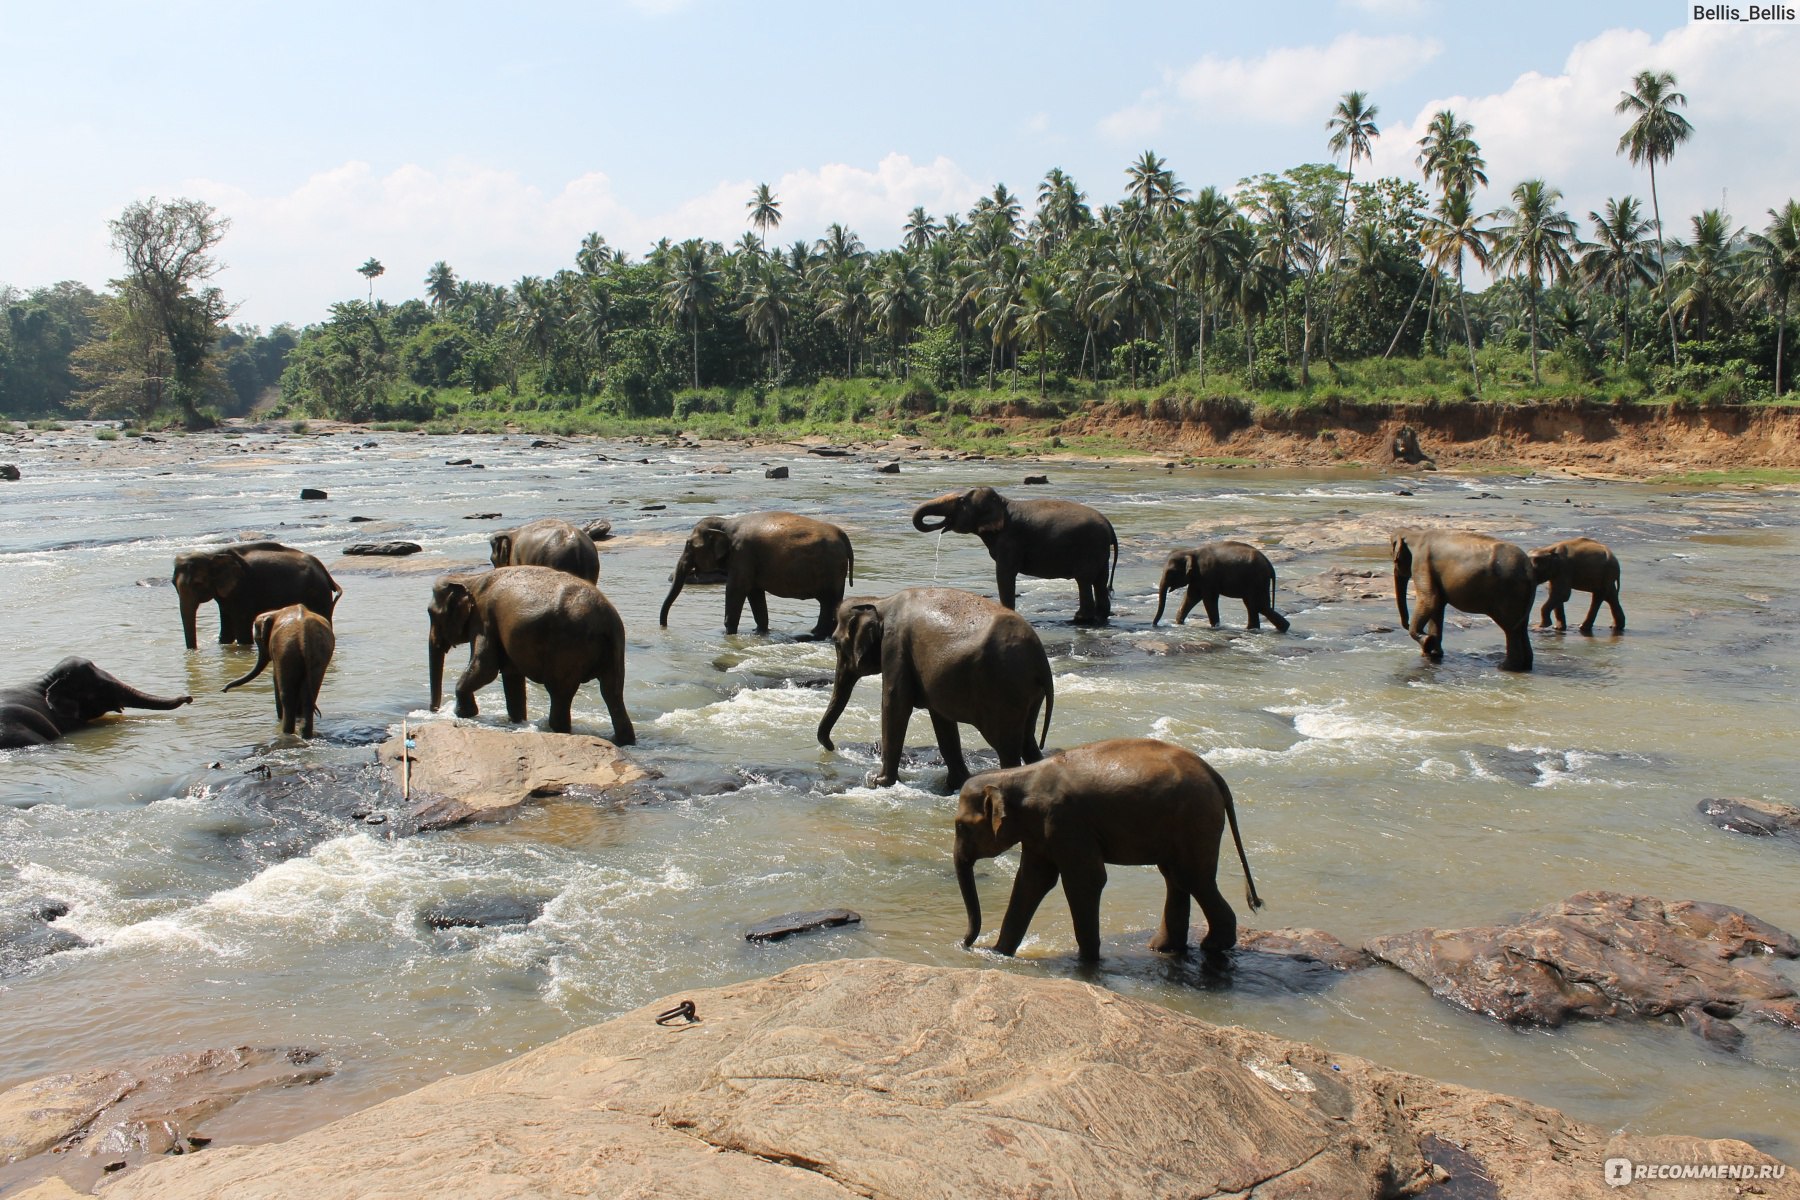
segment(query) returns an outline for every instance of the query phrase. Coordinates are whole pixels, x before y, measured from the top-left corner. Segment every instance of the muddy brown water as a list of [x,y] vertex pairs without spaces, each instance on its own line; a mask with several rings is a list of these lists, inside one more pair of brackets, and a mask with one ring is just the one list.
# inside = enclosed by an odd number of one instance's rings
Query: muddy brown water
[[[471,1070],[664,995],[770,973],[813,958],[867,955],[1081,978],[1218,1022],[1239,1023],[1458,1083],[1530,1097],[1606,1127],[1738,1137],[1800,1159],[1800,1033],[1750,1025],[1743,1054],[1719,1054],[1671,1022],[1514,1031],[1442,1003],[1401,973],[1379,968],[1308,989],[1250,971],[1223,977],[1146,952],[1162,889],[1153,869],[1113,868],[1102,911],[1105,963],[1081,972],[1060,892],[1046,900],[1016,961],[960,949],[963,915],[949,863],[951,809],[921,715],[898,789],[862,786],[875,758],[877,686],[864,681],[827,754],[813,742],[832,652],[796,638],[813,620],[806,604],[772,600],[773,637],[723,635],[721,588],[688,587],[663,631],[655,623],[681,533],[700,516],[782,506],[842,523],[856,544],[858,594],[934,581],[993,594],[992,564],[975,539],[914,533],[905,518],[919,500],[969,484],[1085,501],[1109,513],[1123,539],[1112,626],[1077,630],[1070,581],[1022,581],[1021,609],[1039,625],[1057,672],[1053,746],[1123,735],[1158,735],[1202,752],[1232,783],[1265,910],[1245,924],[1321,927],[1352,943],[1384,931],[1493,922],[1588,887],[1727,902],[1800,932],[1800,848],[1711,829],[1693,811],[1702,797],[1742,795],[1793,801],[1800,527],[1792,495],[1532,478],[908,461],[896,476],[787,449],[746,451],[398,435],[176,440],[136,467],[101,468],[60,451],[92,435],[78,429],[7,449],[25,477],[0,491],[0,663],[8,683],[80,653],[149,691],[194,693],[190,708],[113,718],[51,747],[0,753],[0,911],[44,895],[72,905],[57,927],[90,942],[0,980],[0,1087],[43,1073],[185,1048],[294,1043],[325,1047],[341,1067],[333,1079],[219,1122],[221,1139],[280,1136],[447,1074]],[[424,604],[435,572],[484,561],[489,531],[544,515],[611,518],[600,582],[625,618],[636,758],[666,775],[646,803],[549,800],[512,824],[403,837],[352,815],[382,806],[369,743],[427,714]],[[1611,543],[1624,563],[1625,637],[1536,634],[1536,672],[1499,674],[1500,636],[1485,619],[1452,622],[1442,665],[1425,664],[1396,625],[1384,538],[1400,523],[1481,527],[1531,546],[1583,533]],[[169,573],[174,552],[247,533],[275,537],[324,557],[345,588],[317,743],[283,743],[266,684],[220,694],[253,652],[219,647],[209,607],[197,653],[184,651]],[[1276,561],[1289,635],[1244,632],[1241,605],[1225,600],[1223,628],[1148,626],[1165,553],[1216,536],[1260,539]],[[525,898],[543,911],[524,926],[433,930],[426,911],[483,897]],[[758,947],[742,931],[771,914],[838,905],[860,911],[864,923]],[[426,552],[405,560],[342,560],[343,545],[389,537],[421,542]],[[1011,856],[981,872],[990,941],[1010,883]],[[606,713],[593,686],[577,698],[576,729],[607,733]],[[1313,599],[1332,570],[1377,598]],[[482,695],[483,721],[504,717],[498,685]],[[1243,895],[1234,862],[1221,869],[1227,897]],[[1020,488],[1026,472],[1048,471],[1051,487]],[[329,501],[298,501],[301,486],[325,487]]]

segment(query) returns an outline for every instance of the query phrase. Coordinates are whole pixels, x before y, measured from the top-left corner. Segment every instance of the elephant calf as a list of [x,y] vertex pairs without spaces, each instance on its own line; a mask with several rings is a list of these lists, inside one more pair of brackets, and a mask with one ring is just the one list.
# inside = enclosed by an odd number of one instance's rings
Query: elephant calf
[[68,657],[38,679],[17,686],[0,689],[0,750],[45,744],[79,728],[106,713],[129,707],[168,711],[192,702],[191,695],[168,698],[148,694],[114,677],[85,658]]
[[1590,608],[1578,629],[1582,635],[1591,635],[1602,602],[1610,607],[1615,635],[1625,630],[1625,617],[1620,600],[1621,574],[1619,562],[1613,552],[1603,543],[1586,537],[1579,537],[1532,550],[1529,555],[1536,581],[1549,584],[1549,592],[1540,614],[1540,628],[1549,627],[1554,613],[1556,628],[1561,632],[1567,628],[1564,606],[1574,590],[1592,593]]
[[[1504,631],[1507,650],[1500,669],[1523,672],[1532,670],[1533,654],[1527,627],[1538,582],[1530,559],[1520,547],[1483,534],[1462,531],[1402,529],[1392,535],[1395,593],[1400,619],[1425,656],[1435,661],[1442,658],[1443,617],[1447,606],[1491,617]],[[1407,596],[1409,580],[1417,588],[1418,614],[1409,614]]]
[[298,604],[258,615],[252,630],[259,657],[251,671],[224,686],[227,692],[253,681],[273,662],[274,694],[277,718],[284,734],[293,736],[298,724],[300,737],[313,738],[317,697],[335,648],[335,634],[330,621]]
[[1276,582],[1275,569],[1262,550],[1242,541],[1222,541],[1205,544],[1193,550],[1178,551],[1168,556],[1159,586],[1157,609],[1152,624],[1160,623],[1169,589],[1187,585],[1187,594],[1176,615],[1176,623],[1183,624],[1196,603],[1203,604],[1210,625],[1216,628],[1220,624],[1219,601],[1221,595],[1244,601],[1248,629],[1260,629],[1260,618],[1266,615],[1279,632],[1286,632],[1291,623],[1273,607]]
[[515,529],[497,532],[490,537],[491,563],[496,567],[516,565],[539,565],[561,570],[591,583],[597,583],[600,571],[598,549],[588,533],[564,520],[551,517],[528,523]]
[[1008,956],[1016,951],[1039,904],[1060,879],[1070,908],[1080,959],[1092,962],[1100,957],[1099,907],[1108,864],[1157,866],[1167,884],[1162,923],[1148,945],[1153,952],[1185,955],[1192,900],[1198,902],[1209,924],[1201,949],[1214,954],[1230,950],[1237,941],[1237,917],[1217,887],[1216,871],[1223,830],[1229,824],[1246,880],[1246,899],[1252,911],[1261,907],[1243,848],[1231,792],[1223,779],[1198,754],[1156,739],[1115,739],[1062,750],[1033,764],[983,773],[968,780],[960,791],[955,827],[954,867],[969,919],[963,945],[971,945],[981,931],[981,912],[974,876],[974,863],[1022,846],[1014,887],[994,949]]

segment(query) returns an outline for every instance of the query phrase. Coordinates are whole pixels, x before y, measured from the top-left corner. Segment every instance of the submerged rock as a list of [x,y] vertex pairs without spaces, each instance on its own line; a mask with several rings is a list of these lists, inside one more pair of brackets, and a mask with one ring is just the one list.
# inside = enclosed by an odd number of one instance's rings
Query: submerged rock
[[431,929],[480,928],[529,924],[542,914],[547,902],[545,898],[526,896],[500,896],[450,902],[422,911],[421,918]]
[[[107,1186],[110,1200],[267,1195],[284,1188],[317,1200],[380,1195],[399,1200],[457,1195],[874,1198],[1025,1196],[1138,1197],[1488,1195],[1596,1200],[1610,1194],[1599,1164],[1613,1155],[1647,1161],[1776,1163],[1741,1141],[1609,1133],[1529,1102],[1437,1082],[1243,1028],[1221,1027],[1085,984],[1006,971],[924,967],[875,958],[803,965],[771,978],[671,996],[473,1075],[449,1078],[276,1145],[214,1149],[198,1160],[167,1159]],[[655,1023],[679,1001],[691,1001],[697,1022]],[[1463,1190],[1423,1191],[1437,1182]]]
[[862,919],[859,913],[845,909],[825,909],[790,913],[766,919],[745,930],[745,939],[752,942],[763,943],[781,940],[792,935],[851,924],[859,924]]
[[343,553],[347,556],[401,557],[421,552],[423,547],[417,543],[408,541],[385,541],[381,542],[353,544],[344,548]]
[[18,481],[22,478],[19,468],[14,464],[7,463],[5,464],[0,464],[0,480],[9,481]]
[[876,473],[891,474],[896,474],[900,473],[900,463],[897,461],[891,461],[880,465],[875,468]]
[[1422,930],[1372,939],[1367,948],[1375,957],[1415,976],[1443,1000],[1507,1023],[1560,1026],[1572,1018],[1653,1018],[1676,1015],[1718,1045],[1736,1038],[1714,1025],[1745,1014],[1800,1029],[1800,994],[1765,962],[1766,957],[1800,958],[1800,940],[1750,914],[1728,905],[1591,891],[1535,911],[1510,924],[1457,930]]
[[774,466],[766,469],[764,475],[764,479],[775,480],[786,479],[790,477],[790,469],[786,466]]
[[1047,475],[1029,475],[1024,477],[1023,482],[1024,485],[1047,485],[1049,482]]
[[[529,799],[577,790],[602,793],[649,778],[648,773],[630,762],[613,744],[597,736],[502,729],[462,722],[436,721],[413,727],[409,783],[412,816],[421,830],[444,828],[469,821],[490,822],[512,819]],[[393,736],[379,748],[379,757],[392,783],[400,780],[401,739]]]
[[299,498],[302,500],[324,500],[328,499],[328,493],[322,489],[310,487],[305,487],[301,489]]
[[1716,798],[1701,801],[1698,806],[1699,813],[1711,823],[1732,832],[1760,836],[1787,835],[1800,837],[1800,808],[1768,801],[1748,798]]
[[45,897],[34,897],[16,909],[0,912],[0,979],[19,972],[37,960],[63,951],[84,948],[90,944],[78,935],[54,927],[50,923],[69,913],[70,907],[66,902]]

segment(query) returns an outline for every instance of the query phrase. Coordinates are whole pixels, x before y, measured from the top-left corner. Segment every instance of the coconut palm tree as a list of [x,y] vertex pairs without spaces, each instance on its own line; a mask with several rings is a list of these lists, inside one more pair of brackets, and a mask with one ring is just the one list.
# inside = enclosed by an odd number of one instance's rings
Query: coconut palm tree
[[1525,279],[1530,326],[1533,384],[1540,384],[1538,307],[1541,292],[1546,283],[1554,283],[1572,269],[1571,249],[1578,242],[1575,222],[1559,206],[1563,194],[1540,179],[1528,179],[1517,185],[1511,195],[1512,205],[1494,214],[1504,223],[1494,231],[1495,263],[1503,269],[1512,268]]
[[1708,209],[1692,218],[1692,238],[1686,242],[1674,242],[1677,260],[1664,282],[1669,312],[1693,337],[1704,339],[1715,315],[1729,312],[1730,299],[1738,289],[1738,263],[1734,252],[1742,230],[1732,230],[1729,216],[1719,209]]
[[924,319],[926,303],[925,275],[916,261],[896,252],[884,256],[871,300],[870,314],[878,328],[889,337],[891,356],[896,374],[904,373],[905,367],[901,350],[909,335]]
[[846,350],[846,379],[854,376],[852,354],[860,346],[862,331],[869,319],[871,306],[863,270],[859,258],[847,258],[827,267],[822,275],[819,293],[819,316],[837,326],[844,337]]
[[1065,326],[1070,306],[1066,297],[1049,274],[1040,271],[1027,278],[1019,293],[1017,325],[1019,337],[1036,342],[1040,397],[1045,396],[1045,388],[1048,341]]
[[1061,168],[1052,168],[1039,185],[1038,196],[1037,224],[1040,232],[1040,249],[1047,254],[1064,245],[1080,229],[1092,223],[1093,217],[1085,196],[1070,177]]
[[[1633,116],[1633,120],[1618,142],[1617,153],[1626,154],[1633,165],[1646,164],[1649,170],[1654,220],[1657,237],[1659,274],[1666,276],[1667,267],[1664,251],[1665,237],[1661,220],[1656,181],[1656,162],[1668,162],[1676,147],[1687,140],[1693,132],[1691,124],[1674,109],[1687,105],[1686,95],[1675,90],[1676,80],[1672,72],[1643,70],[1634,77],[1631,91],[1622,93],[1614,112]],[[1671,338],[1672,362],[1679,366],[1679,353],[1673,310],[1667,311]]]
[[749,211],[749,222],[758,231],[759,245],[766,244],[766,235],[781,224],[780,202],[767,183],[760,183],[746,207]]
[[577,347],[598,359],[602,376],[606,370],[606,344],[613,322],[614,310],[610,285],[603,278],[589,277],[585,288],[577,294],[573,323]]
[[780,258],[762,261],[749,279],[742,303],[735,314],[745,320],[747,332],[755,341],[772,346],[771,377],[778,382],[781,377],[781,336],[788,323],[791,312],[792,276]]
[[1164,161],[1152,151],[1146,150],[1127,170],[1128,182],[1127,195],[1138,204],[1143,212],[1161,218],[1187,194]]
[[[1358,90],[1344,93],[1325,126],[1331,135],[1327,144],[1334,158],[1347,155],[1347,169],[1336,230],[1337,236],[1330,259],[1334,266],[1342,256],[1342,239],[1347,226],[1347,206],[1357,161],[1371,159],[1373,142],[1381,134],[1375,122],[1379,112],[1378,106],[1368,103],[1367,93]],[[1335,292],[1327,295],[1323,324],[1325,332],[1325,355],[1329,360],[1329,335]]]
[[858,262],[867,254],[864,244],[855,233],[842,224],[835,222],[828,226],[825,236],[815,242],[815,249],[828,268],[835,269],[846,263]]
[[688,239],[669,251],[666,259],[667,276],[661,288],[663,309],[678,323],[687,322],[691,333],[693,388],[701,387],[698,365],[698,328],[703,317],[710,313],[721,293],[721,278],[708,247],[701,239]]
[[921,252],[930,247],[943,233],[944,227],[927,213],[923,206],[916,206],[908,215],[903,231],[903,243],[910,251]]
[[1775,366],[1775,396],[1780,397],[1783,392],[1783,355],[1789,300],[1800,283],[1800,202],[1789,200],[1782,210],[1769,209],[1771,223],[1763,232],[1748,235],[1748,253],[1745,272],[1746,284],[1744,298],[1747,303],[1766,303],[1772,308],[1777,330]]
[[613,253],[604,237],[596,232],[590,232],[584,237],[576,256],[577,267],[585,275],[599,275],[614,261]]
[[[1458,119],[1453,110],[1445,109],[1436,113],[1418,144],[1419,152],[1416,161],[1427,180],[1438,183],[1441,201],[1446,202],[1452,190],[1460,190],[1471,197],[1478,186],[1486,186],[1485,162],[1473,137],[1473,125]],[[1414,295],[1384,357],[1391,356],[1406,328],[1418,296],[1429,278],[1432,290],[1427,312],[1427,331],[1435,329],[1438,309],[1437,296],[1440,274],[1436,269],[1422,274]]]
[[439,260],[430,268],[424,281],[429,302],[440,317],[447,313],[456,301],[458,285],[454,272],[445,261]]
[[1479,394],[1480,382],[1464,281],[1465,260],[1472,258],[1479,267],[1487,270],[1492,260],[1489,252],[1490,232],[1483,223],[1487,219],[1485,215],[1477,213],[1466,190],[1456,189],[1445,196],[1421,233],[1422,244],[1432,256],[1434,271],[1447,263],[1453,263],[1475,391]]
[[1135,238],[1128,238],[1119,245],[1109,287],[1097,298],[1105,312],[1122,315],[1132,335],[1130,360],[1131,385],[1136,388],[1138,377],[1138,341],[1151,339],[1159,330],[1173,292],[1151,246]]
[[1599,289],[1615,298],[1616,318],[1620,333],[1622,362],[1629,364],[1631,351],[1629,309],[1630,292],[1634,286],[1648,287],[1655,278],[1652,240],[1648,235],[1651,224],[1642,217],[1640,203],[1633,197],[1608,200],[1602,211],[1590,211],[1588,217],[1593,227],[1594,241],[1579,244],[1581,274],[1587,286]]

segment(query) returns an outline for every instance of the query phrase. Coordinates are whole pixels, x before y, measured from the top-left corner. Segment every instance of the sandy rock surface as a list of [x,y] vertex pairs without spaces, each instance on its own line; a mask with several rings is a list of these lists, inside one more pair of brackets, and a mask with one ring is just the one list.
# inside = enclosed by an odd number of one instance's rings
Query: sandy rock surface
[[[487,822],[510,820],[531,797],[558,795],[574,790],[604,792],[649,779],[649,774],[626,759],[613,744],[597,736],[502,729],[457,721],[433,721],[411,728],[410,799],[419,829],[443,828],[470,821]],[[384,768],[399,781],[402,741],[397,735],[381,745],[378,752]]]

